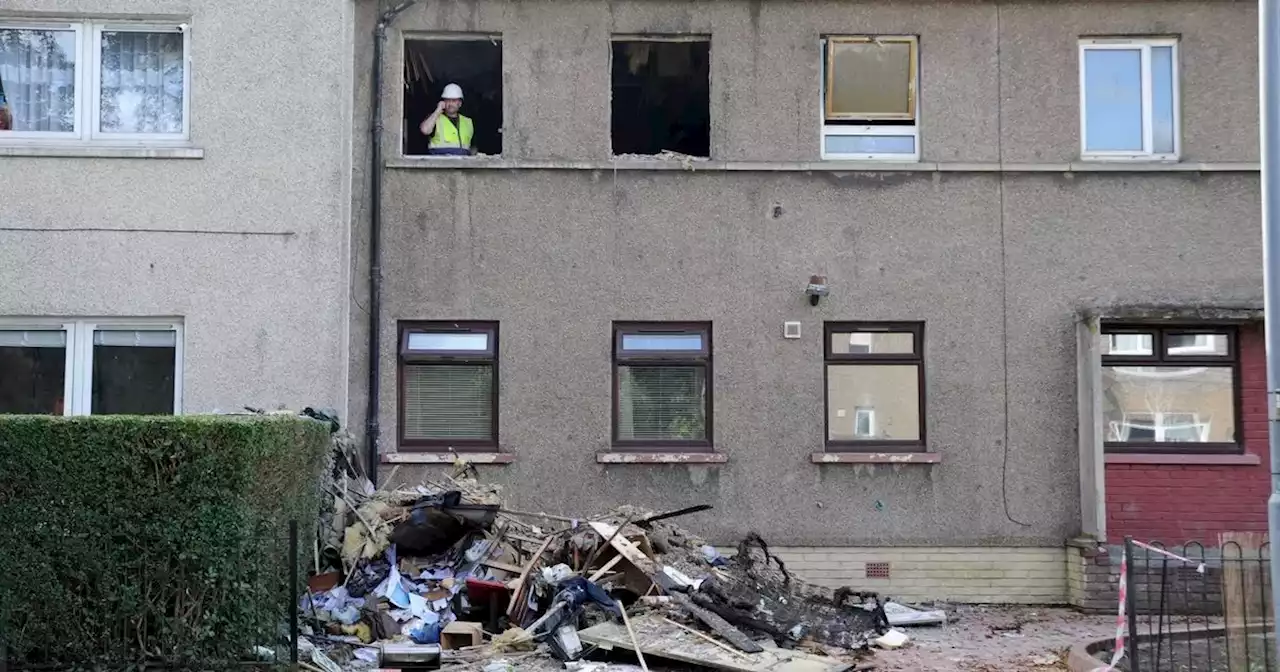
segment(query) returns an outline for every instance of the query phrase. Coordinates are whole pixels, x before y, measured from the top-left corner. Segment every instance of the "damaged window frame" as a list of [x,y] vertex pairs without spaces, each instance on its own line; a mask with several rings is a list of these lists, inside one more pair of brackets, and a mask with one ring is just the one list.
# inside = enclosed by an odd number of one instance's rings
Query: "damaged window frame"
[[[824,441],[827,452],[892,452],[903,453],[924,452],[927,444],[926,427],[924,344],[924,322],[844,322],[824,322],[823,345],[823,393]],[[873,439],[831,440],[830,371],[832,367],[854,366],[915,366],[917,375],[917,414],[918,420],[917,439]],[[833,334],[850,334],[852,344],[861,346],[864,339],[855,344],[852,337],[868,334],[910,334],[912,338],[912,353],[883,353],[861,352],[837,353],[831,348]],[[881,419],[873,407],[854,406],[855,431],[858,412],[871,412],[872,431],[878,429]]]
[[[712,144],[714,120],[711,112],[712,38],[710,34],[697,33],[685,34],[652,34],[616,33],[610,35],[609,46],[609,72],[610,118],[609,132],[610,156],[614,158],[624,158],[639,157],[659,159],[665,158],[663,152],[674,151],[667,149],[654,153],[619,152],[614,145],[615,119],[613,112],[613,100],[615,96],[614,74],[616,65],[614,54],[617,43],[701,44],[705,45],[707,53],[707,131],[708,143],[706,155],[689,154],[684,156],[675,151],[674,156],[706,160],[712,157]],[[637,110],[637,115],[647,111],[643,110]]]
[[[1177,369],[1198,366],[1230,369],[1232,378],[1231,388],[1233,440],[1228,442],[1160,441],[1125,441],[1111,440],[1112,433],[1105,412],[1099,416],[1105,453],[1120,453],[1237,454],[1243,452],[1242,395],[1238,328],[1234,325],[1216,324],[1164,324],[1102,323],[1098,340],[1100,372],[1112,367],[1144,367]],[[1167,345],[1170,336],[1219,336],[1225,339],[1225,352],[1218,353],[1201,348]],[[1121,410],[1125,417],[1145,414],[1153,417],[1153,430],[1159,437],[1169,430],[1161,418],[1166,415],[1188,415],[1194,417],[1194,425],[1203,425],[1198,407],[1159,412],[1136,411],[1131,413]],[[1114,354],[1110,353],[1111,343],[1121,343],[1114,336],[1138,336],[1148,343],[1151,348],[1126,349]],[[1099,394],[1107,394],[1106,379],[1103,375]],[[1207,436],[1207,428],[1199,427],[1195,430]]]
[[[402,321],[399,326],[399,336],[397,352],[397,436],[399,448],[408,452],[491,452],[497,450],[499,438],[499,323],[489,321]],[[411,438],[406,436],[407,368],[413,366],[456,365],[487,366],[491,371],[491,386],[488,402],[490,417],[489,437],[481,439],[435,438]],[[438,335],[485,335],[486,341],[484,349],[415,349],[410,347],[410,339],[415,334]]]
[[[708,322],[615,322],[613,326],[612,353],[612,426],[611,443],[615,448],[640,452],[662,452],[674,449],[686,452],[714,452],[713,431],[713,397],[712,324]],[[660,367],[702,367],[705,391],[702,399],[703,405],[704,430],[702,439],[620,439],[621,393],[621,368],[631,366]],[[629,336],[696,336],[701,338],[698,349],[627,349],[624,344]]]
[[[482,154],[478,152],[467,155],[435,155],[428,153],[409,154],[409,138],[420,134],[419,128],[426,116],[413,120],[406,118],[409,82],[406,73],[410,58],[409,42],[459,43],[487,43],[498,49],[501,68],[505,68],[505,43],[503,33],[483,31],[465,32],[431,31],[403,31],[400,38],[401,57],[398,71],[403,90],[399,99],[399,119],[392,121],[400,126],[401,133],[398,145],[399,156],[406,159],[500,159],[507,150],[505,134],[507,111],[507,97],[505,69],[500,69],[498,73],[499,91],[501,97],[500,124],[495,131],[502,150],[494,154]],[[460,114],[467,116],[466,109],[468,97],[475,95],[468,92],[469,87],[463,86],[463,104]],[[428,144],[429,138],[424,136],[423,142]],[[471,147],[475,148],[474,136]]]
[[[34,31],[69,32],[74,35],[74,45],[71,83],[74,87],[72,106],[73,127],[71,131],[0,131],[0,145],[45,146],[103,146],[122,147],[145,146],[168,147],[189,145],[191,136],[192,63],[190,25],[176,21],[142,21],[86,18],[37,20],[33,19],[0,18],[0,31]],[[102,56],[104,33],[126,33],[179,34],[182,40],[182,129],[173,133],[143,132],[109,132],[101,129],[104,67]],[[13,91],[6,91],[7,104],[12,107]]]
[[161,318],[124,318],[102,317],[73,319],[65,318],[42,318],[0,319],[0,332],[60,332],[64,335],[63,346],[65,357],[62,404],[64,416],[82,416],[93,415],[94,369],[94,351],[97,332],[164,332],[173,334],[174,361],[172,415],[182,415],[184,354],[184,326],[181,319]]
[[[910,163],[920,162],[921,154],[919,127],[921,123],[919,92],[919,37],[914,35],[824,35],[821,39],[819,118],[821,124],[820,157],[824,160],[875,161]],[[909,112],[905,114],[875,113],[838,113],[833,111],[827,94],[832,87],[835,74],[831,64],[835,45],[843,43],[882,43],[905,43],[910,46],[909,77],[907,92]],[[828,139],[835,137],[910,137],[913,148],[913,152],[841,152],[828,150]],[[860,121],[864,124],[839,123]]]

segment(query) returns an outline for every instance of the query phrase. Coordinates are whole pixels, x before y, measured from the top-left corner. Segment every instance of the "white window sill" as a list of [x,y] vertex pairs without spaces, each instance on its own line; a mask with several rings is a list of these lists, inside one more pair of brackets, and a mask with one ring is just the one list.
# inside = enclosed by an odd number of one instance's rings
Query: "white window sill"
[[160,159],[204,159],[204,152],[202,148],[187,146],[134,146],[130,147],[93,145],[38,145],[32,144],[6,145],[0,144],[0,157],[82,158]]
[[1166,164],[1175,164],[1179,162],[1179,157],[1172,155],[1113,155],[1081,153],[1080,162],[1087,163],[1117,163],[1124,164],[1143,163]]

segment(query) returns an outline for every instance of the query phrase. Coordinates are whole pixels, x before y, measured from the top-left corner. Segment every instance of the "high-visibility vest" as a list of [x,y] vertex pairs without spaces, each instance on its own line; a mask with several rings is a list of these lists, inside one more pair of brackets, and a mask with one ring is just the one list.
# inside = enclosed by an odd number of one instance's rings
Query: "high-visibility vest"
[[459,114],[459,123],[456,127],[452,120],[442,113],[438,118],[429,142],[429,148],[470,148],[474,130],[472,120],[468,117]]

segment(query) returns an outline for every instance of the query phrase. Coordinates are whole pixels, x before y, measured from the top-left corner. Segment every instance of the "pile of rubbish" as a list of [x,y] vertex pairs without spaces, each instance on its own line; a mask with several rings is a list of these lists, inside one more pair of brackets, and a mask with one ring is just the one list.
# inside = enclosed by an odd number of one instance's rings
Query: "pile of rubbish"
[[801,665],[813,672],[873,669],[867,661],[869,646],[899,647],[906,637],[892,628],[880,597],[848,588],[832,590],[807,583],[793,575],[757,534],[746,535],[730,558],[675,523],[682,516],[712,508],[704,506],[659,513],[627,507],[580,519],[506,509],[498,486],[480,483],[471,467],[459,461],[454,473],[408,488],[374,489],[366,479],[341,477],[326,485],[333,496],[333,512],[325,517],[315,555],[316,571],[298,605],[305,641],[299,644],[304,664],[331,672],[360,669],[431,669],[461,665],[490,672],[507,672],[516,666],[587,671],[602,669],[606,661],[661,667],[697,667],[746,672]]

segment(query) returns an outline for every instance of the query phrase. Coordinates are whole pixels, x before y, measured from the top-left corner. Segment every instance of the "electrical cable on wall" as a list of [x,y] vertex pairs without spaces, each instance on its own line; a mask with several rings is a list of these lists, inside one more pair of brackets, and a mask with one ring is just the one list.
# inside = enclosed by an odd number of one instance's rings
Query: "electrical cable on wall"
[[1002,340],[1003,406],[1003,453],[1001,471],[1001,493],[1004,514],[1009,521],[1023,527],[1032,527],[1032,525],[1014,518],[1011,513],[1008,494],[1008,476],[1010,452],[1009,429],[1009,327],[1006,226],[1005,215],[1005,173],[1003,169],[1003,137],[1002,48],[1001,6],[998,1],[995,6],[996,15],[997,95],[997,144],[998,158],[1001,168],[998,174],[998,193],[1001,263]]

